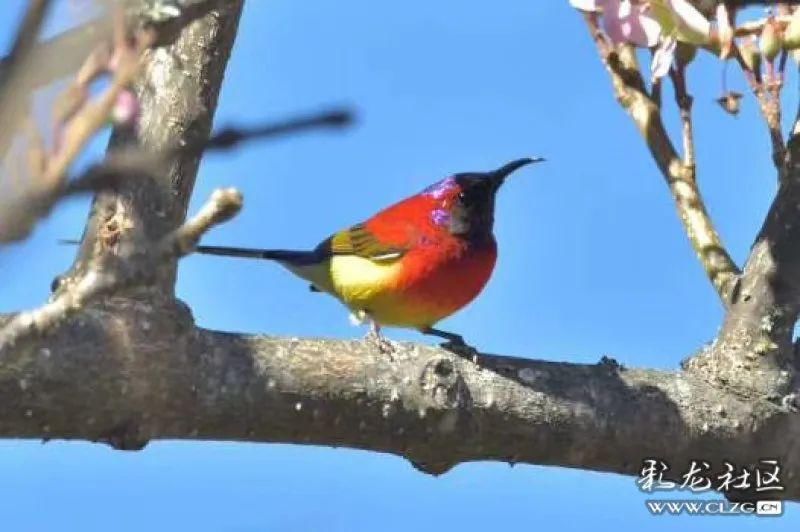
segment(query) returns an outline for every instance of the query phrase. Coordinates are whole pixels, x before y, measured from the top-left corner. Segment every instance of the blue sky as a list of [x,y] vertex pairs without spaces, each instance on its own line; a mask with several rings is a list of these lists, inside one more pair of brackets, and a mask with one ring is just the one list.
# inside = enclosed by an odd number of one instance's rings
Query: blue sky
[[[593,363],[608,354],[626,365],[671,368],[715,335],[723,313],[683,233],[664,184],[630,122],[616,104],[580,17],[563,1],[502,0],[497,2],[409,0],[405,2],[248,0],[215,123],[251,123],[344,103],[358,110],[358,125],[343,134],[322,132],[249,146],[233,154],[209,155],[202,164],[191,210],[196,210],[215,187],[235,185],[245,193],[246,208],[237,219],[207,235],[206,243],[263,247],[307,248],[334,231],[453,172],[491,169],[514,158],[541,154],[549,162],[517,173],[499,195],[496,230],[501,255],[490,285],[474,304],[442,323],[485,351],[556,360]],[[650,518],[633,478],[565,469],[485,463],[464,464],[438,479],[422,475],[400,458],[342,449],[221,443],[158,442],[135,454],[83,443],[0,441],[0,514],[4,530],[126,530],[187,528],[197,530],[422,530],[447,528],[529,530],[574,524],[598,530],[643,527],[696,530],[746,530],[765,526],[758,518]],[[345,310],[272,264],[193,256],[182,263],[177,289],[203,327],[258,333],[353,338],[365,332],[349,324]],[[750,97],[738,119],[724,114],[713,101],[721,91],[722,65],[704,57],[691,70],[696,113],[699,177],[710,210],[734,258],[743,261],[775,188],[767,136]],[[69,266],[74,250],[54,244],[58,238],[80,236],[89,201],[78,198],[62,205],[25,243],[0,251],[0,270],[4,283],[0,312],[33,306],[46,298],[51,278]],[[0,5],[0,32],[5,41],[22,0]],[[795,504],[780,521],[787,529],[800,523]],[[745,93],[746,85],[731,67],[727,85]],[[391,338],[430,341],[412,332],[389,331]],[[97,140],[92,156],[100,156],[104,139]]]

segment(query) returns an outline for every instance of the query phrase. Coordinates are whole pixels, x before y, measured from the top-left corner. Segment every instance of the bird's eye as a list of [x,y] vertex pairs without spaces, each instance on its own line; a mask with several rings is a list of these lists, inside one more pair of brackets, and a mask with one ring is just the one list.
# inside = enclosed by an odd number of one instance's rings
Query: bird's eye
[[464,200],[466,196],[467,195],[463,192],[461,192],[458,194],[458,198],[461,200]]

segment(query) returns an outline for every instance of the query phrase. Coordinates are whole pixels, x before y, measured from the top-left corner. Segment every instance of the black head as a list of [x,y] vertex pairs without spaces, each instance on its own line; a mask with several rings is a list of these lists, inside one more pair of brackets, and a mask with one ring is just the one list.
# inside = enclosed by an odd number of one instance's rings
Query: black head
[[451,233],[474,239],[481,239],[490,236],[493,228],[495,197],[497,192],[511,173],[524,166],[545,160],[541,158],[523,158],[511,162],[491,172],[457,174],[453,177],[459,188],[457,199],[451,211],[450,228]]

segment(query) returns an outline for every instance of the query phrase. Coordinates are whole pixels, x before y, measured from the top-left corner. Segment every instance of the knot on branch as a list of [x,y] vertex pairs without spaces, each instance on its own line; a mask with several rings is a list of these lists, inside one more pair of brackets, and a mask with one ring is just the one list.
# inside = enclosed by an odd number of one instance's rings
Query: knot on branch
[[434,408],[449,409],[466,409],[472,405],[472,398],[465,381],[453,361],[446,357],[438,357],[430,360],[425,364],[420,377],[420,386],[426,396],[432,400]]
[[781,406],[787,411],[792,413],[796,413],[800,412],[800,390],[786,395],[781,398]]
[[139,431],[139,423],[131,419],[113,427],[95,440],[98,443],[104,443],[116,450],[137,451],[144,449],[150,441],[143,437]]
[[457,463],[448,461],[420,461],[409,459],[409,463],[417,470],[430,475],[437,476],[444,474],[454,467]]

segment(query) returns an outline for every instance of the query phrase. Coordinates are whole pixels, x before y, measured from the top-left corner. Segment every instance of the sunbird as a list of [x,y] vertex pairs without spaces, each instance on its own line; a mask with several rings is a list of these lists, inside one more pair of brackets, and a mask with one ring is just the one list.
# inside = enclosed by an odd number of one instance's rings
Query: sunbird
[[381,326],[410,328],[442,338],[455,345],[466,345],[461,335],[434,328],[435,324],[459,310],[476,298],[488,282],[496,264],[497,246],[493,231],[496,193],[511,173],[543,158],[520,158],[489,172],[471,172],[454,174],[379,212],[367,220],[333,234],[309,251],[229,247],[198,245],[196,251],[204,254],[263,259],[275,261],[309,283],[311,290],[330,294],[347,306],[357,320],[370,322],[372,335],[381,342]]

